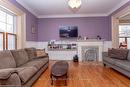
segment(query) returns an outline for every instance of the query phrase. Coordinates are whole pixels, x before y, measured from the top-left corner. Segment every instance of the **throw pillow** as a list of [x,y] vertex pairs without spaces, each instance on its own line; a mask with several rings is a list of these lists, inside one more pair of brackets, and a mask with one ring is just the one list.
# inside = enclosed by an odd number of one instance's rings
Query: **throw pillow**
[[30,60],[36,58],[37,57],[36,54],[36,48],[32,48],[34,47],[30,48],[25,48],[25,50],[27,53]]
[[45,51],[44,49],[38,49],[36,50],[37,58],[42,58],[47,56],[48,55]]
[[21,49],[17,50],[11,50],[13,56],[16,62],[17,67],[18,67],[24,64],[29,61],[28,55],[27,54],[25,50],[24,49]]
[[16,68],[16,63],[14,58],[9,50],[3,50],[5,51],[0,51],[0,69],[11,68]]
[[127,59],[128,51],[127,49],[119,49],[121,48],[116,49],[112,48],[113,49],[108,49],[108,55],[109,57],[118,59],[122,60],[126,60]]

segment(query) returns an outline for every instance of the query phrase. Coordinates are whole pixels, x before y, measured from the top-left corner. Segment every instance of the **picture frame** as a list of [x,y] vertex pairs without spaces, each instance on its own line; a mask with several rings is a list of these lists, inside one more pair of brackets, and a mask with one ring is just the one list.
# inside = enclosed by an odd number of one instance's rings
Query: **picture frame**
[[36,33],[36,29],[35,26],[32,26],[31,30],[32,34],[35,34]]

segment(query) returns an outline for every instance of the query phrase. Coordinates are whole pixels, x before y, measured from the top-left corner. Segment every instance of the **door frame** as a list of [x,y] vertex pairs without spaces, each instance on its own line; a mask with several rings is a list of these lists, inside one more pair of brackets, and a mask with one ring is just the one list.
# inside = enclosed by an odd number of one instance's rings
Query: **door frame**
[[115,14],[111,16],[111,24],[112,22],[111,26],[112,25],[111,29],[112,33],[112,47],[115,48],[119,48],[119,19],[124,16],[130,14],[130,5],[129,5],[123,9]]

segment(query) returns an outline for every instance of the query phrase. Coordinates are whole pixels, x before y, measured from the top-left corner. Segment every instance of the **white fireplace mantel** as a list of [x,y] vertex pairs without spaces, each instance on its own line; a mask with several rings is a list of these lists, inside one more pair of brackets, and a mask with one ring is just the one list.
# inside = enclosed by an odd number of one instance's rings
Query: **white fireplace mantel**
[[98,53],[99,56],[98,61],[102,61],[102,55],[104,42],[102,41],[98,41],[100,40],[96,41],[78,41],[77,43],[78,47],[78,51],[77,49],[78,53],[79,61],[82,61],[83,60],[82,55],[82,47],[92,47],[93,46],[98,47],[99,51],[98,50],[99,54]]

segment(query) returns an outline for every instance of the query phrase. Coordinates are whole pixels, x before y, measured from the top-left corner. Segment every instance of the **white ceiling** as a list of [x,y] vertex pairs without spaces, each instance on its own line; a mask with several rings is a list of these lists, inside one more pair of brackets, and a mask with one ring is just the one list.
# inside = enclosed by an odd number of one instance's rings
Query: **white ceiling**
[[24,7],[30,11],[32,13],[39,18],[43,18],[56,17],[80,17],[97,16],[107,16],[117,9],[123,5],[130,0],[82,0],[82,5],[80,9],[75,13],[72,12],[68,6],[67,2],[69,1],[67,0],[15,0],[19,3]]

